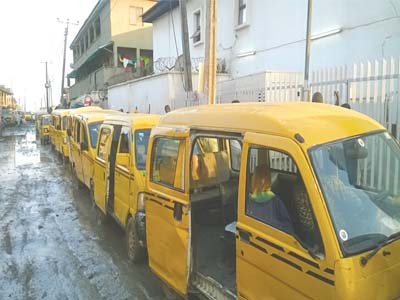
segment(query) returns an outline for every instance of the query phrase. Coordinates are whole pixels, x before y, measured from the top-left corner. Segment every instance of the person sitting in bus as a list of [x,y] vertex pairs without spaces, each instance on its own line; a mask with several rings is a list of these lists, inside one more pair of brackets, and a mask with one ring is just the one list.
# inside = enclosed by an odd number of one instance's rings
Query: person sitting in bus
[[261,164],[256,167],[251,177],[250,188],[249,201],[247,201],[246,210],[247,214],[261,221],[287,233],[291,234],[294,232],[291,218],[285,205],[278,195],[275,194],[271,189],[271,176],[269,168],[266,164]]

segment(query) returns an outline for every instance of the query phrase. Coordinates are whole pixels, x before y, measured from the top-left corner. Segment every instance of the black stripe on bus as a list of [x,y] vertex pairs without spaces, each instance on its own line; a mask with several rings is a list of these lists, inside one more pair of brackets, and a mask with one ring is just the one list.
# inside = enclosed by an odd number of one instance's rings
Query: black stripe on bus
[[335,286],[335,282],[332,280],[318,274],[311,271],[308,271],[305,273],[324,282],[333,286]]
[[153,198],[148,198],[147,200],[155,203],[161,206],[163,206],[163,204],[155,199]]
[[290,251],[288,254],[298,259],[299,260],[312,266],[319,269],[320,268],[319,264],[306,258],[295,253]]
[[253,247],[254,247],[259,250],[265,253],[268,253],[266,249],[253,242],[250,241],[249,244],[250,245]]
[[105,163],[102,162],[96,159],[95,161],[94,159],[94,162],[103,167],[105,167]]
[[271,256],[283,262],[300,271],[302,271],[302,267],[299,265],[281,256],[277,254],[273,253]]
[[123,170],[117,166],[116,166],[115,170],[121,175],[129,179],[131,179],[131,176],[128,171],[127,173],[125,170]]
[[333,269],[327,268],[326,268],[323,270],[327,273],[334,275],[334,273],[335,273]]
[[282,252],[285,252],[283,247],[280,246],[263,238],[257,236],[256,239],[259,240],[259,241],[264,243]]

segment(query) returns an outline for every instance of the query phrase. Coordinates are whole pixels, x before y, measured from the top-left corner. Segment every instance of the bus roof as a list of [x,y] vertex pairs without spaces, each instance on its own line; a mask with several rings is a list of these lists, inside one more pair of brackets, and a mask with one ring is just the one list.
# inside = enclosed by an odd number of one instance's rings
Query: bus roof
[[117,115],[115,114],[109,115],[105,118],[104,123],[112,124],[125,125],[134,127],[139,126],[153,126],[158,123],[161,117],[160,115],[153,114],[131,113],[123,113],[125,114]]
[[89,111],[81,112],[83,113],[74,114],[74,117],[81,118],[88,122],[92,123],[93,122],[104,121],[105,118],[109,115],[123,115],[123,113],[119,111],[102,109],[101,110]]
[[352,110],[328,104],[301,102],[288,102],[284,103],[241,103],[206,105],[184,108],[170,112],[160,122],[159,126],[170,127],[206,128],[234,132],[258,132],[287,137],[293,139],[296,134],[300,134],[305,139],[304,146],[307,147],[328,142],[377,130],[384,130],[383,126],[367,116]]
[[56,109],[54,110],[53,110],[51,114],[54,115],[58,115],[63,116],[68,115],[71,111],[71,109]]
[[73,115],[86,112],[93,111],[99,111],[104,110],[100,107],[96,106],[89,106],[85,107],[82,107],[74,109],[70,109],[70,114]]

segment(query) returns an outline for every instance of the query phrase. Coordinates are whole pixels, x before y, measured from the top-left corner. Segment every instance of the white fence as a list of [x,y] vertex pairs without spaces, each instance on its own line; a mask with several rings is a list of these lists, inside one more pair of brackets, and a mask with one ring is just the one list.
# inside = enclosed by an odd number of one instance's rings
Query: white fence
[[340,104],[345,103],[349,103],[352,108],[365,114],[375,119],[382,124],[395,136],[400,139],[400,58],[389,58],[391,59],[355,64],[351,67],[345,66],[337,67],[313,72],[311,78],[311,87],[312,93],[318,91],[322,93],[325,102],[334,104],[336,100],[334,93],[338,92]]
[[[400,58],[391,58],[361,63],[350,66],[342,66],[326,69],[313,71],[310,78],[311,94],[321,91],[325,103],[349,103],[352,108],[372,117],[382,124],[396,137],[400,140]],[[237,100],[242,102],[251,101],[279,102],[300,101],[303,84],[303,72],[278,72],[269,71],[217,83],[217,102],[222,103]]]

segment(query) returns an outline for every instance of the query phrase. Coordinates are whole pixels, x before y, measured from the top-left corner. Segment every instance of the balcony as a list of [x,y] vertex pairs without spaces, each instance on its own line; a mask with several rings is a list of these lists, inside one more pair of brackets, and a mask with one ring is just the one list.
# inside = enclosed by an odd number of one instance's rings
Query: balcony
[[89,94],[94,91],[106,90],[108,86],[149,75],[152,73],[152,68],[147,67],[143,69],[142,68],[132,71],[127,71],[121,67],[103,67],[98,69],[90,74],[85,78],[74,84],[70,89],[70,95],[71,99],[75,99],[80,96],[85,94]]

